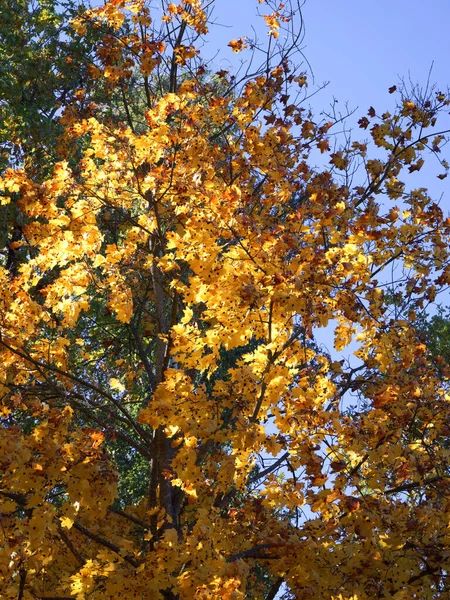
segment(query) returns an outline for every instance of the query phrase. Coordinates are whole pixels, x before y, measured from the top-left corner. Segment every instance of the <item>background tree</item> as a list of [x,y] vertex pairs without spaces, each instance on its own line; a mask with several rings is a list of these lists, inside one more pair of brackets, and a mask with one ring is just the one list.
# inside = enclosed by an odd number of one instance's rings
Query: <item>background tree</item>
[[438,363],[443,367],[450,364],[450,317],[448,308],[440,307],[434,315],[421,318],[418,324],[420,330],[424,337],[432,355]]
[[[299,8],[261,2],[270,42],[259,69],[250,68],[239,82],[224,70],[211,75],[197,48],[208,27],[208,14],[197,0],[162,5],[161,19],[142,2],[113,1],[78,13],[72,21],[74,44],[96,33],[83,90],[100,90],[102,101],[79,109],[88,92],[76,91],[56,119],[55,164],[40,170],[24,156],[17,168],[4,169],[1,203],[14,203],[24,218],[20,236],[11,248],[20,252],[13,269],[6,254],[0,272],[1,383],[0,504],[3,537],[0,546],[1,596],[7,598],[274,598],[285,581],[288,597],[320,599],[446,597],[449,543],[448,450],[448,396],[442,370],[429,361],[429,350],[417,332],[413,314],[449,284],[449,222],[424,189],[408,189],[408,174],[420,169],[428,152],[437,154],[446,137],[436,123],[450,102],[440,91],[424,99],[400,95],[396,112],[378,115],[373,108],[360,121],[376,148],[372,159],[366,141],[330,150],[328,136],[334,120],[316,123],[303,102],[307,80],[293,61],[299,37]],[[358,367],[331,358],[314,343],[315,331],[324,327],[334,330],[336,353],[356,340]],[[234,51],[263,51],[246,39],[229,42]],[[408,299],[408,316],[393,309],[394,296]],[[361,404],[350,414],[345,407],[349,393],[358,394]],[[386,273],[395,263],[399,277],[386,282]],[[317,150],[323,154],[325,167],[313,167]]]

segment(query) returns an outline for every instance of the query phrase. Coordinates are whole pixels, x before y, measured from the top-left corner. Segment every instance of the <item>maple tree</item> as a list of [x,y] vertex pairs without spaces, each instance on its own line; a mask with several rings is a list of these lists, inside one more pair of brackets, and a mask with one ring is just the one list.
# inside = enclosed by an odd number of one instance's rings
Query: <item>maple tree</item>
[[[450,546],[449,397],[446,371],[433,356],[415,324],[421,313],[450,282],[450,221],[424,188],[413,186],[428,154],[439,160],[441,180],[449,167],[441,155],[447,132],[438,124],[450,105],[446,93],[417,94],[399,90],[397,110],[378,114],[373,107],[358,123],[371,140],[330,148],[334,120],[316,121],[306,105],[307,77],[294,63],[301,13],[288,3],[258,2],[268,31],[267,50],[248,39],[230,40],[231,50],[263,55],[262,66],[238,77],[224,71],[213,72],[198,50],[208,31],[208,9],[198,0],[162,4],[160,14],[141,1],[108,0],[103,6],[71,12],[74,40],[96,39],[87,53],[83,87],[67,93],[63,103],[53,94],[52,132],[40,147],[51,148],[49,163],[33,160],[26,133],[36,121],[24,119],[13,140],[20,159],[3,169],[0,208],[16,207],[21,228],[9,228],[0,268],[0,461],[0,594],[2,598],[274,599],[279,593],[298,599],[446,598]],[[334,333],[334,351],[325,351],[316,340],[320,328]],[[352,343],[354,362],[345,358]]]

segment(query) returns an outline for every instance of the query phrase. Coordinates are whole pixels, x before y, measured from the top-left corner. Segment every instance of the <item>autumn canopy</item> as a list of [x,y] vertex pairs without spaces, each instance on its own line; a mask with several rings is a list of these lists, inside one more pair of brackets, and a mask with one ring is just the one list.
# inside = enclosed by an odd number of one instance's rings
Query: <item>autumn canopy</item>
[[[260,41],[247,38],[229,40],[245,66],[236,72],[220,70],[202,56],[211,20],[211,2],[182,0],[178,3],[112,0],[89,9],[69,2],[14,0],[0,27],[2,83],[0,138],[0,599],[272,600],[282,597],[305,600],[421,599],[448,598],[450,559],[450,400],[446,360],[430,353],[415,323],[450,283],[450,221],[417,179],[423,164],[439,187],[448,167],[441,150],[447,136],[439,115],[448,116],[450,101],[445,92],[392,89],[386,104],[398,102],[396,111],[366,110],[359,122],[360,141],[339,140],[338,117],[315,118],[309,110],[307,78],[300,63],[301,15],[296,5],[264,0],[254,4],[265,30]],[[328,349],[318,341],[325,332],[331,341]]]

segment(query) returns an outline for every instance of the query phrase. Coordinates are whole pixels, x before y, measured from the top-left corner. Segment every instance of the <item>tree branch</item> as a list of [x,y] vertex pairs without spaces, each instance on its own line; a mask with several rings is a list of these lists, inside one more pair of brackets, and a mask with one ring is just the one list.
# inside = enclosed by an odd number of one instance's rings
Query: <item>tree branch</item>
[[23,600],[24,596],[25,584],[26,582],[27,572],[22,566],[19,571],[20,575],[19,588],[17,599],[18,600]]
[[69,379],[87,388],[108,399],[125,417],[130,426],[131,426],[140,437],[147,441],[147,437],[145,433],[128,412],[116,399],[101,388],[53,365],[43,363],[31,357],[30,355],[12,347],[3,340],[0,333],[0,344],[2,345],[14,354],[40,368],[46,369]]
[[228,563],[234,562],[240,559],[246,558],[265,559],[278,559],[280,556],[276,556],[264,554],[263,555],[259,554],[260,551],[268,549],[274,547],[274,545],[269,543],[261,544],[249,549],[243,551],[227,558]]
[[427,479],[422,482],[413,482],[406,484],[400,485],[389,489],[383,492],[385,495],[389,495],[403,492],[412,490],[418,488],[422,486],[430,485],[444,479],[442,476],[436,476],[432,478]]
[[58,532],[61,538],[66,545],[70,551],[74,556],[78,562],[82,565],[86,562],[84,558],[78,551],[75,547],[73,543],[70,539],[67,534],[59,524],[58,527]]
[[285,452],[284,454],[271,465],[248,480],[248,484],[250,485],[265,477],[273,472],[286,460],[289,455],[289,452]]
[[283,577],[278,577],[278,578],[275,582],[271,587],[268,594],[265,599],[266,600],[275,600],[276,595],[277,595],[280,588],[284,581]]
[[135,340],[138,353],[139,357],[143,363],[148,377],[150,382],[151,389],[154,390],[156,386],[156,380],[153,368],[149,360],[142,342],[142,339],[135,325],[131,321],[129,326]]
[[135,568],[139,567],[140,562],[128,555],[124,556],[123,553],[119,547],[98,535],[92,532],[83,526],[79,523],[75,521],[72,526],[79,531],[84,535],[99,544],[109,549],[123,558],[127,562]]
[[146,523],[143,521],[129,514],[122,510],[111,507],[110,506],[109,511],[130,521],[140,526],[144,529],[150,529],[150,524]]

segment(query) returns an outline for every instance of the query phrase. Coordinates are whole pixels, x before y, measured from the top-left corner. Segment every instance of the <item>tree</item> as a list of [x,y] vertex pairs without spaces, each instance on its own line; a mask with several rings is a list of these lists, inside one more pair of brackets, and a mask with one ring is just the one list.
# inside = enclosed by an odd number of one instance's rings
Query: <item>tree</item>
[[78,15],[80,8],[77,2],[69,1],[57,2],[53,0],[1,0],[3,23],[0,33],[1,48],[0,53],[0,124],[0,167],[2,171],[9,166],[17,166],[26,161],[30,176],[34,168],[36,177],[42,178],[49,174],[58,157],[58,139],[63,130],[57,115],[69,104],[81,114],[88,108],[82,99],[87,95],[90,101],[99,100],[100,86],[89,74],[89,65],[93,62],[95,45],[99,38],[97,30],[91,27],[87,28],[85,37],[75,36],[69,22]]
[[450,364],[450,316],[448,308],[438,307],[437,313],[431,315],[427,315],[422,317],[417,324],[421,334],[427,344],[434,359],[440,368],[444,368]]
[[[93,60],[95,43],[99,38],[99,32],[91,26],[82,40],[76,36],[70,26],[70,20],[77,15],[80,7],[73,1],[56,2],[52,0],[1,0],[0,5],[3,23],[0,33],[0,173],[7,168],[26,165],[28,177],[40,181],[51,174],[55,163],[66,155],[60,140],[63,128],[58,115],[70,105],[71,111],[86,116],[92,103],[101,97],[106,99],[105,86],[92,79],[89,74],[89,66]],[[0,206],[0,247],[8,258],[10,270],[16,269],[19,256],[13,245],[21,240],[24,217],[14,200],[7,205]]]
[[[3,173],[1,203],[15,203],[23,216],[21,235],[11,242],[0,269],[1,425],[0,432],[1,596],[5,598],[274,599],[284,582],[291,598],[445,598],[448,594],[449,519],[448,466],[449,400],[443,375],[414,326],[415,313],[450,283],[450,222],[424,189],[411,186],[428,153],[438,157],[446,135],[436,124],[450,104],[447,94],[433,91],[425,98],[400,92],[397,111],[378,115],[373,107],[359,122],[373,142],[355,142],[330,150],[328,136],[334,121],[316,122],[305,105],[306,76],[294,65],[298,11],[262,1],[270,40],[260,69],[249,69],[240,81],[223,71],[212,74],[199,56],[198,39],[207,34],[208,14],[198,0],[162,5],[161,23],[143,2],[111,1],[79,13],[71,23],[81,41],[90,29],[100,33],[86,73],[105,90],[102,102],[79,112],[80,89],[59,116],[59,159],[49,173],[23,161]],[[333,332],[336,354],[357,341],[357,367],[324,352],[313,340],[316,330],[327,327]],[[229,42],[234,51],[252,50],[255,61],[263,48],[247,39]],[[393,298],[407,298],[407,312],[399,310]],[[313,167],[319,149],[325,167]],[[359,397],[356,410],[347,409],[353,395]]]

